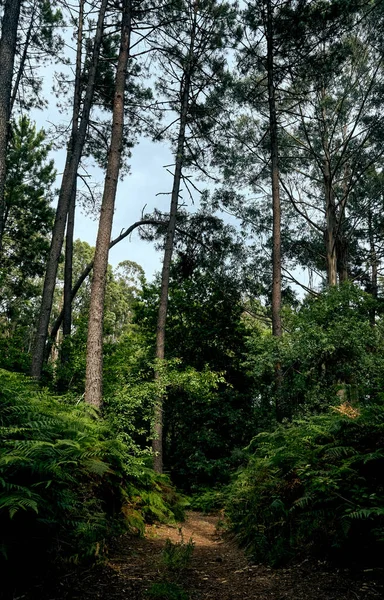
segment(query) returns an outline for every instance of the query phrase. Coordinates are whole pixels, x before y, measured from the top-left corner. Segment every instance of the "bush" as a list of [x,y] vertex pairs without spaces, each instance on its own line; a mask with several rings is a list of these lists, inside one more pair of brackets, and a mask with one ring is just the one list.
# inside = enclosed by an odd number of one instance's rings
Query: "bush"
[[297,421],[289,425],[281,425],[272,433],[258,434],[249,447],[253,453],[247,466],[239,473],[230,490],[227,509],[232,525],[240,540],[258,561],[279,564],[302,552],[308,552],[352,563],[374,566],[384,551],[384,406],[371,406],[359,410],[346,403],[327,414]]
[[153,583],[147,593],[147,597],[152,599],[163,600],[188,600],[189,596],[178,584],[166,582],[162,582],[158,583]]
[[167,479],[157,476],[138,459],[128,454],[123,444],[115,440],[109,424],[102,421],[91,408],[83,404],[60,401],[21,375],[0,370],[0,564],[7,560],[7,569],[12,580],[12,564],[16,571],[23,562],[33,572],[37,565],[46,564],[46,560],[58,562],[63,560],[76,562],[97,557],[102,554],[108,537],[129,528],[142,532],[146,518],[173,519],[180,511],[181,497],[177,495]]
[[191,537],[187,543],[185,543],[183,538],[181,538],[180,542],[173,543],[170,539],[167,539],[161,557],[161,567],[164,573],[165,580],[169,574],[174,579],[179,580],[185,571],[189,566],[192,556],[194,548],[194,543]]
[[[247,365],[255,381],[255,398],[258,411],[260,428],[270,428],[274,404],[271,400],[275,392],[275,366],[278,361],[281,365],[283,376],[280,400],[281,409],[285,417],[292,418],[326,411],[330,404],[338,404],[341,393],[348,401],[375,402],[380,400],[383,387],[383,331],[382,306],[370,296],[351,284],[347,283],[340,286],[333,286],[316,298],[307,298],[296,313],[286,312],[284,322],[287,331],[278,343],[269,332],[260,333],[258,328],[249,336]],[[376,312],[376,326],[372,327],[372,313]]]
[[119,446],[113,440],[104,424],[95,419],[91,410],[83,406],[72,407],[60,403],[46,392],[37,390],[33,384],[21,376],[0,370],[0,398],[1,402],[0,423],[0,513],[1,556],[11,560],[25,554],[33,557],[42,550],[74,561],[99,554],[102,550],[105,538],[114,529],[126,495],[121,484],[123,472]]

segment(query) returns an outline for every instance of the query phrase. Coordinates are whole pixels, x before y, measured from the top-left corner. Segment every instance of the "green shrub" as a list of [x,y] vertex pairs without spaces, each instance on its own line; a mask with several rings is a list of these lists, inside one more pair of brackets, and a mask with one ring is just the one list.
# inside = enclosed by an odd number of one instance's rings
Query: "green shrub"
[[146,520],[172,520],[181,516],[184,500],[175,491],[166,477],[157,475],[143,463],[143,457],[135,458],[120,441],[116,440],[109,423],[103,420],[89,407],[81,403],[60,401],[23,376],[0,370],[0,567],[7,560],[7,569],[12,579],[12,565],[17,569],[22,562],[29,566],[31,574],[37,564],[63,560],[76,562],[86,559],[94,559],[103,553],[107,538],[128,528],[142,532]]
[[165,578],[168,576],[178,580],[182,575],[184,571],[188,568],[194,549],[194,543],[191,537],[187,543],[184,542],[183,536],[180,541],[175,543],[168,539],[166,541],[161,557],[161,569]]
[[220,489],[203,488],[200,492],[193,495],[191,499],[191,509],[201,511],[205,513],[210,513],[222,509],[224,506],[226,498],[226,486]]
[[374,565],[384,550],[384,407],[372,406],[358,410],[346,403],[329,413],[280,426],[272,433],[259,434],[249,447],[252,452],[248,465],[239,473],[230,490],[227,509],[232,525],[240,540],[258,561],[280,564],[301,552],[310,552],[351,562]]
[[[297,313],[285,311],[284,325],[287,331],[277,343],[269,331],[261,332],[257,327],[249,336],[246,364],[255,381],[255,398],[258,414],[257,424],[259,431],[269,429],[273,421],[275,382],[275,364],[280,362],[283,375],[280,402],[283,415],[290,419],[327,411],[329,406],[339,402],[338,392],[351,402],[370,403],[380,401],[383,388],[383,323],[381,303],[376,303],[371,296],[348,282],[340,286],[333,286],[319,296],[306,298]],[[376,326],[371,325],[373,310],[377,311]]]
[[178,584],[166,582],[161,582],[159,583],[153,583],[147,593],[147,597],[159,600],[188,600],[189,596]]
[[0,545],[3,558],[12,559],[28,553],[35,557],[41,550],[74,561],[101,553],[106,536],[114,531],[121,515],[121,508],[126,495],[121,484],[123,472],[120,449],[103,423],[94,418],[92,411],[84,406],[71,407],[60,403],[46,392],[37,390],[34,384],[21,376],[0,370]]

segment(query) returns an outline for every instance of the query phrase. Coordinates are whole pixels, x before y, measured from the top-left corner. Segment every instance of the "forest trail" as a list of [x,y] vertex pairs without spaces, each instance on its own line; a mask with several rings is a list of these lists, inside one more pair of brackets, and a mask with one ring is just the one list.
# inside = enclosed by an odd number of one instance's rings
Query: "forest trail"
[[[36,594],[23,597],[28,599],[71,600],[149,600],[153,598],[183,600],[275,600],[375,600],[382,597],[382,591],[374,581],[352,578],[348,572],[327,569],[322,565],[308,561],[286,568],[274,569],[260,565],[252,565],[234,542],[226,536],[222,536],[218,527],[219,517],[189,511],[185,522],[177,526],[163,525],[148,526],[145,537],[139,538],[126,535],[117,540],[111,549],[108,564],[86,571],[73,573],[61,578],[53,593],[40,587]],[[162,557],[167,538],[176,544],[182,540],[186,545],[191,538],[194,545],[192,557],[187,567],[179,577],[167,573],[162,566]],[[185,592],[185,596],[158,596],[150,594],[151,586],[165,579],[176,584]]]

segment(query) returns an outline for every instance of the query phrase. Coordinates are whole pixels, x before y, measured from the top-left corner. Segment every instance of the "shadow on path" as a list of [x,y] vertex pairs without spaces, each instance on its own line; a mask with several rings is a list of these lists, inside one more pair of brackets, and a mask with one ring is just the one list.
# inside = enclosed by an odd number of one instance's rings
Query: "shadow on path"
[[156,525],[148,526],[145,538],[137,538],[126,535],[117,540],[111,549],[108,564],[85,571],[69,573],[58,581],[55,590],[47,590],[39,586],[30,594],[18,598],[28,600],[147,600],[146,593],[151,584],[160,580],[159,566],[161,553],[167,538],[174,542],[194,540],[194,551],[190,564],[179,582],[193,600],[377,600],[383,597],[382,589],[373,581],[352,578],[350,574],[343,571],[327,570],[319,564],[308,561],[288,568],[273,569],[260,565],[251,565],[243,553],[232,540],[220,536],[217,531],[218,517],[189,512],[185,523],[178,526]]

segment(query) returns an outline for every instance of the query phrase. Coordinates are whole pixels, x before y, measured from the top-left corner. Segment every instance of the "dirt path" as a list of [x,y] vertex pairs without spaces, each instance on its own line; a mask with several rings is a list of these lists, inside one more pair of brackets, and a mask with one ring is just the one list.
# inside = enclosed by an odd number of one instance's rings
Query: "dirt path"
[[[167,538],[176,543],[183,539],[186,544],[191,537],[194,543],[194,551],[188,567],[177,581],[191,600],[376,600],[384,597],[382,589],[372,579],[355,579],[347,572],[326,570],[323,566],[306,561],[291,568],[275,569],[249,563],[244,554],[232,541],[220,535],[217,530],[218,518],[190,512],[186,521],[178,527],[161,525],[148,527],[145,538],[140,539],[124,536],[112,548],[108,562],[105,566],[80,573],[72,573],[61,579],[55,590],[48,593],[41,587],[27,600],[91,600],[149,600],[148,592],[153,584],[165,577],[161,565],[161,556]],[[168,596],[169,600],[173,600],[174,596]]]

